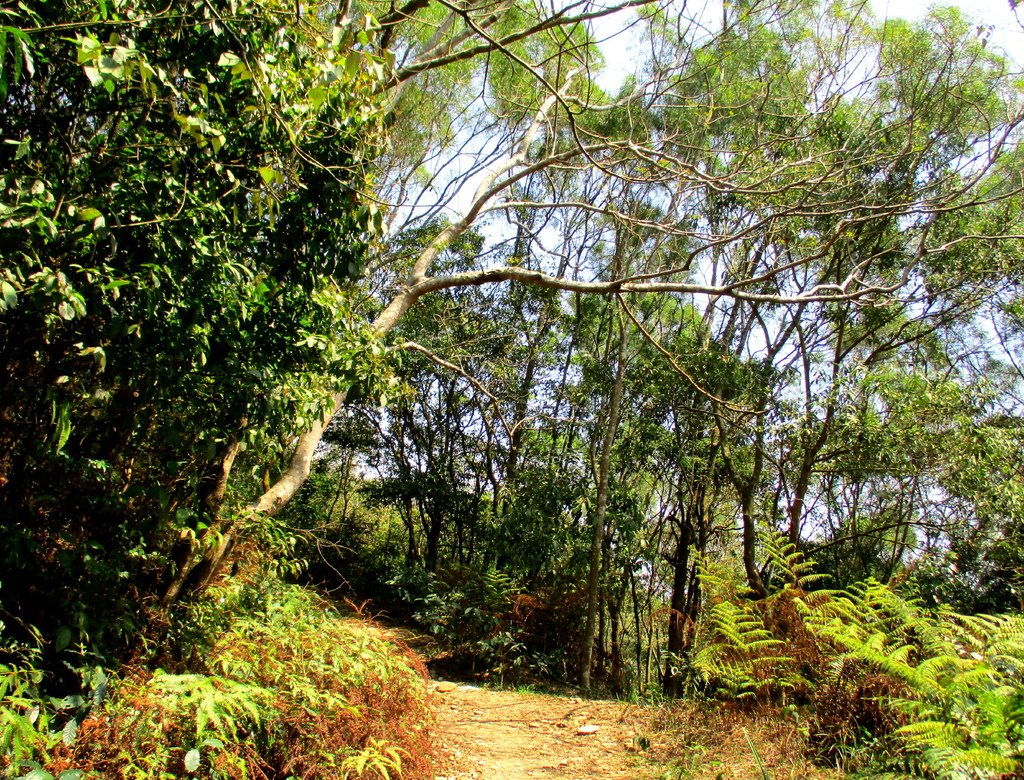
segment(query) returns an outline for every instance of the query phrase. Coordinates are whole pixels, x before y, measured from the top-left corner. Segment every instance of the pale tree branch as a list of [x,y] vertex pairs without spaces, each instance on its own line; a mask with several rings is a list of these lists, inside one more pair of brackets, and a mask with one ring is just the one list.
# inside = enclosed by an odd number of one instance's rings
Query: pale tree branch
[[681,366],[669,350],[645,328],[621,294],[617,294],[616,298],[631,321],[647,342],[666,358],[673,370],[687,381],[696,392],[714,403],[734,412],[747,415],[763,413],[764,410],[759,411],[733,404],[715,395],[703,387],[686,369]]
[[513,266],[505,266],[479,270],[474,270],[443,276],[427,278],[406,291],[414,300],[428,293],[455,287],[473,286],[506,281],[513,281],[568,292],[603,295],[622,293],[675,293],[726,297],[749,302],[785,305],[822,301],[862,300],[875,296],[893,293],[905,284],[905,279],[891,285],[868,285],[854,278],[848,278],[841,284],[819,284],[807,291],[790,295],[750,292],[742,288],[750,283],[746,279],[725,286],[673,281],[633,283],[621,280],[605,281],[588,281],[554,276],[541,272]]
[[[515,172],[526,163],[531,144],[546,122],[548,114],[557,103],[558,95],[551,95],[541,106],[512,154],[502,163],[496,165],[479,183],[473,200],[463,217],[442,230],[421,253],[410,272],[406,288],[398,293],[372,323],[372,329],[381,334],[389,332],[422,294],[420,288],[429,281],[426,274],[443,250],[454,240],[467,231],[491,198],[529,173],[561,160],[562,156],[557,155],[525,167],[524,171]],[[308,477],[316,450],[330,421],[345,402],[347,395],[344,391],[334,396],[330,407],[310,429],[298,437],[295,449],[287,467],[278,479],[252,506],[255,511],[267,514],[275,514],[291,499]],[[579,71],[567,75],[565,82],[567,87]]]
[[458,365],[439,356],[424,346],[414,341],[405,341],[398,345],[395,349],[414,351],[423,355],[429,360],[439,366],[455,373],[464,379],[489,400],[499,421],[510,439],[513,435],[513,427],[508,424],[501,411],[499,399],[492,393],[478,380]]

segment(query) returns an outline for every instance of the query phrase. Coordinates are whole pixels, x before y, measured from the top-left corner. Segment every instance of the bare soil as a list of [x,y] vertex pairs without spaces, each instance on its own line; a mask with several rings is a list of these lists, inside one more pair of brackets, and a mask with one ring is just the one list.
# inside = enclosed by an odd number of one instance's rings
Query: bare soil
[[645,730],[649,719],[639,708],[620,703],[488,689],[466,684],[434,683],[437,718],[435,738],[442,750],[437,771],[438,780],[537,780],[544,777],[566,780],[648,780],[657,772],[644,756],[649,740]]
[[[772,707],[746,713],[719,703],[674,702],[660,706],[640,706],[617,702],[488,688],[472,684],[436,680],[429,682],[436,717],[432,740],[438,752],[435,762],[435,780],[723,780],[758,780],[766,776],[776,780],[842,780],[842,773],[815,765],[806,757],[806,746],[794,721]],[[393,627],[379,629],[393,640],[425,656],[435,656],[432,639],[407,629]]]

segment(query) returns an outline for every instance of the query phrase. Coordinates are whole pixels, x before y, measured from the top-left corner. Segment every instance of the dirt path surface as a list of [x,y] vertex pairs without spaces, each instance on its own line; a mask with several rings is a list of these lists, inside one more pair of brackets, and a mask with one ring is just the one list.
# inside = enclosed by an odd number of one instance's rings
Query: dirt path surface
[[644,719],[633,706],[616,703],[487,689],[469,685],[440,682],[433,685],[438,716],[436,738],[443,751],[437,772],[437,780],[539,780],[545,778],[564,780],[649,780],[656,770],[642,758]]

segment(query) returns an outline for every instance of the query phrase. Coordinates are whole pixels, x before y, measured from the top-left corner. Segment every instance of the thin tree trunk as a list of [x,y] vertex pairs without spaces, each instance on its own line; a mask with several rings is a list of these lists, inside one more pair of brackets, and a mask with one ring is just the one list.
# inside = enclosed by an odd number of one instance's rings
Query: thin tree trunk
[[[206,511],[213,521],[198,537],[182,537],[173,558],[174,573],[160,600],[160,609],[166,609],[181,597],[183,591],[205,586],[219,568],[231,545],[224,547],[224,538],[230,539],[231,529],[226,527],[228,519],[220,512],[226,493],[227,485],[233,464],[241,448],[241,434],[231,439],[217,466],[217,471],[210,489],[202,499]],[[196,551],[202,541],[214,533],[223,533],[216,550],[208,550],[197,566],[192,565]]]
[[621,696],[624,692],[625,681],[624,662],[621,645],[623,634],[623,628],[621,618],[621,593],[608,593],[608,606],[610,629],[610,660],[609,681],[612,694],[617,697]]
[[754,501],[763,470],[764,458],[763,431],[761,419],[756,420],[757,433],[753,447],[754,453],[752,470],[750,474],[745,476],[740,474],[735,467],[730,450],[726,443],[727,432],[722,416],[718,414],[716,421],[719,431],[722,462],[737,493],[740,505],[741,525],[742,558],[747,585],[756,598],[766,598],[767,591],[756,562],[757,527],[754,512]]
[[754,491],[752,486],[747,486],[742,489],[741,495],[742,535],[742,556],[747,585],[757,599],[767,597],[767,591],[756,562],[757,527],[753,512]]
[[607,510],[611,454],[617,429],[624,386],[625,364],[626,328],[620,317],[619,324],[620,329],[615,377],[609,402],[607,424],[604,430],[599,458],[597,488],[597,496],[592,535],[591,553],[587,586],[587,614],[583,640],[579,685],[585,690],[590,690],[594,648],[598,624],[597,618],[601,562]]
[[[669,560],[673,568],[673,585],[671,594],[667,649],[670,664],[681,656],[684,648],[687,616],[687,605],[690,568],[689,553],[692,526],[690,518],[684,515],[679,527],[676,546],[673,556]],[[663,683],[663,690],[666,696],[679,696],[682,692],[682,680],[671,665],[667,670]]]

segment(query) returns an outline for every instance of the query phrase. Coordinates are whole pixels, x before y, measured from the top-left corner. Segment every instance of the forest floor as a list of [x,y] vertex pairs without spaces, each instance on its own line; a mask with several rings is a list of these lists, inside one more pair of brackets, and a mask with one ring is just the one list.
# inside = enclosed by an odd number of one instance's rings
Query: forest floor
[[[805,756],[805,745],[793,720],[783,718],[776,708],[748,714],[717,703],[676,702],[659,705],[638,705],[621,702],[480,686],[474,683],[444,681],[436,678],[430,682],[436,719],[433,740],[438,749],[435,771],[436,780],[762,780],[841,780],[843,774],[816,766]],[[423,656],[432,656],[431,639],[405,629],[391,627],[384,631]]]
[[794,726],[781,720],[777,711],[754,715],[735,712],[719,706],[700,706],[682,703],[665,706],[647,706],[563,696],[484,688],[465,683],[434,682],[436,721],[434,741],[440,748],[435,774],[437,780],[741,780],[840,780],[842,774],[813,765],[805,756]]
[[639,780],[653,777],[651,764],[642,757],[647,720],[639,708],[612,702],[482,688],[475,685],[435,682],[437,720],[435,739],[442,751],[436,774],[439,780],[537,780],[545,778],[564,780]]

